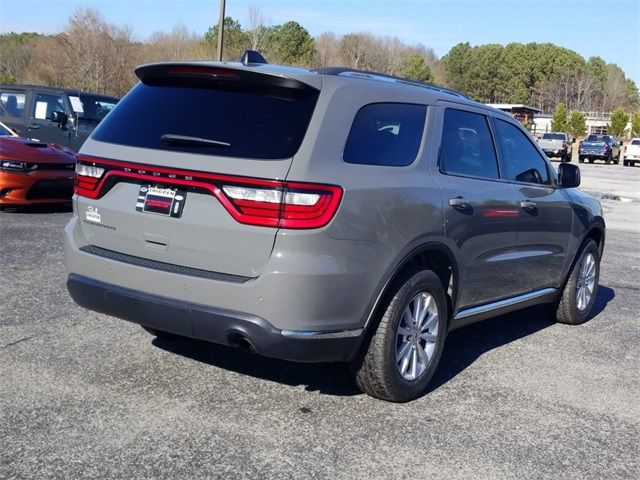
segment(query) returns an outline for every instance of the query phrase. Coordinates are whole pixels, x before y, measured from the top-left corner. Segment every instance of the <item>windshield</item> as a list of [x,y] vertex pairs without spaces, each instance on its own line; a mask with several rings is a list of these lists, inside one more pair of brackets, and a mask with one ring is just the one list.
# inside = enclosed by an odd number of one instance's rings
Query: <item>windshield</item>
[[112,98],[93,95],[80,94],[79,96],[69,96],[74,111],[78,116],[79,120],[83,121],[99,122],[115,107],[117,100]]
[[556,133],[547,133],[543,134],[542,139],[551,140],[565,140],[565,136],[564,134]]
[[586,141],[591,142],[597,142],[599,140],[597,135],[593,135],[593,134],[587,137]]
[[631,145],[640,145],[640,139],[634,139],[633,141],[632,139]]

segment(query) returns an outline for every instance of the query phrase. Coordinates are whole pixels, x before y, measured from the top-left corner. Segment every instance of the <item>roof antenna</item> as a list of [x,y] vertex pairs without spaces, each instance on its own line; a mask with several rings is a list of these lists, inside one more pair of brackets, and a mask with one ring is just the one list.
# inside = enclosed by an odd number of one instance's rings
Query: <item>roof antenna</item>
[[267,64],[268,62],[260,52],[253,50],[246,50],[243,54],[241,59],[241,63],[246,66],[253,64]]

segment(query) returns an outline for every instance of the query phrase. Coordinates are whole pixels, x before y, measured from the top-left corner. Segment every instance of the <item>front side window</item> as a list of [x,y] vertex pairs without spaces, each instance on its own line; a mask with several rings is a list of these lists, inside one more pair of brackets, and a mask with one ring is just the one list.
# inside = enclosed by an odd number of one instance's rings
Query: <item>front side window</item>
[[6,111],[9,116],[14,117],[21,117],[24,110],[26,97],[24,93],[20,93],[8,91],[3,91],[5,92],[0,92],[0,102],[2,102],[3,109],[2,110]]
[[501,151],[505,170],[505,177],[510,180],[521,182],[541,184],[549,185],[549,176],[547,168],[547,164],[530,141],[525,134],[512,124],[501,120],[496,120],[496,130],[498,143]]
[[46,94],[37,94],[35,100],[34,110],[31,117],[43,120],[52,118],[52,115],[55,111],[64,113],[65,110],[62,98],[61,96]]
[[78,96],[69,96],[70,103],[74,111],[77,115],[80,121],[84,121],[97,123],[103,119],[115,106],[117,102],[114,100],[109,98],[92,95],[81,94]]
[[423,105],[392,103],[379,103],[364,106],[357,112],[347,139],[342,159],[347,163],[373,165],[392,166],[405,166],[411,164],[416,158],[420,145],[424,128],[427,107]]
[[484,115],[453,109],[446,109],[444,114],[443,129],[440,154],[440,170],[444,173],[465,175],[483,178],[497,179],[499,175],[495,150],[487,119]]

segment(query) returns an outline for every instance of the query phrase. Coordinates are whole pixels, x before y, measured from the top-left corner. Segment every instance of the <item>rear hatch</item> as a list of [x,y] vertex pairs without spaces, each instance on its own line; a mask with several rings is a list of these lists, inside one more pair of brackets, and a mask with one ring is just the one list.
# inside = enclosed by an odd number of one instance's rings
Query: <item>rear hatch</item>
[[[270,71],[263,73],[239,66],[190,64],[157,64],[138,68],[136,72],[141,81],[100,124],[79,154],[76,180],[77,212],[84,235],[94,252],[122,260],[167,270],[175,266],[246,277],[257,277],[271,254],[278,227],[282,226],[282,203],[285,196],[303,204],[307,198],[284,181],[293,158],[304,140],[319,94],[319,76],[306,82]],[[314,192],[319,199],[323,192]]]

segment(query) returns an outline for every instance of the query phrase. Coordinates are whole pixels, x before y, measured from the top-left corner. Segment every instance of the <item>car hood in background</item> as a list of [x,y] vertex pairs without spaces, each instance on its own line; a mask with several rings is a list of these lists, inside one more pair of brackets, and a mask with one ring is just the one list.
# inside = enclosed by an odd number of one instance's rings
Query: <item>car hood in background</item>
[[16,160],[27,162],[48,163],[70,163],[75,162],[75,152],[63,146],[55,144],[49,144],[20,137],[0,137],[0,158]]

